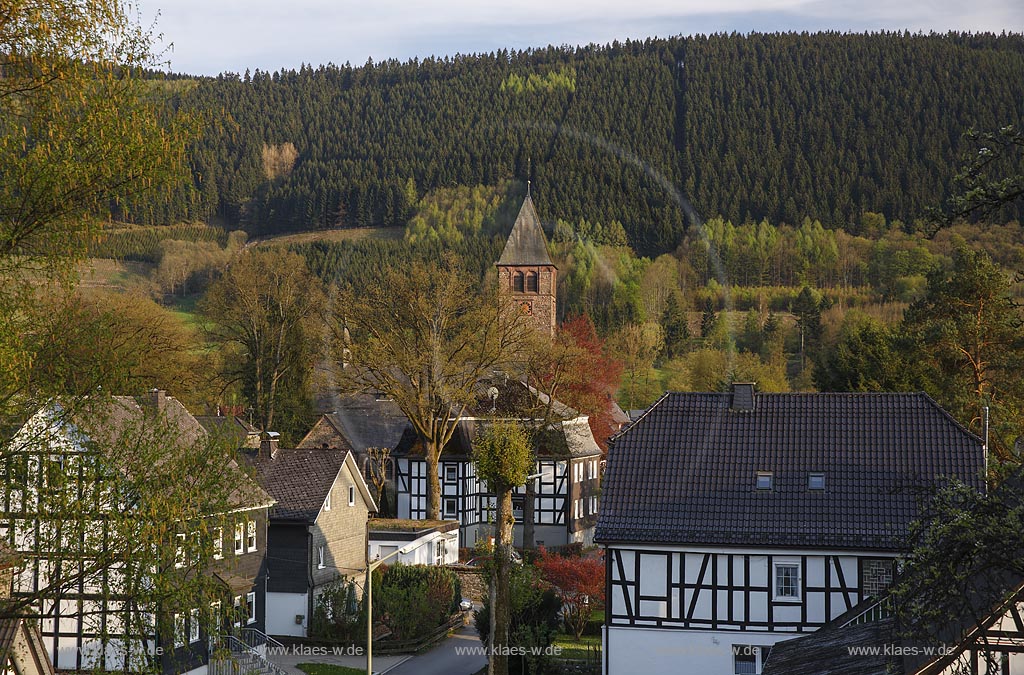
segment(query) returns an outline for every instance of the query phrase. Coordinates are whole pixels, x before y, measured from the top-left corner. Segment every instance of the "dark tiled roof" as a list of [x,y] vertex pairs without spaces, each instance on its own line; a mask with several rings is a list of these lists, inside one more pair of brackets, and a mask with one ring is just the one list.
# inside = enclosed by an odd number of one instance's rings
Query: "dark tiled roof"
[[216,438],[231,442],[236,447],[257,447],[259,443],[259,430],[242,418],[237,416],[195,416],[196,421],[203,427],[210,436]]
[[[915,487],[944,478],[957,478],[982,490],[983,442],[958,424],[926,394],[879,393],[875,394],[754,394],[753,410],[731,410],[731,393],[671,393],[663,398],[611,441],[595,539],[604,542],[786,546],[871,549],[898,551],[904,549],[908,527],[919,511]],[[773,490],[757,491],[755,484],[757,471],[773,471]],[[827,477],[825,490],[807,490],[808,473],[821,471]]]
[[[899,658],[886,654],[884,647],[900,643],[896,633],[894,620],[890,619],[844,627],[830,625],[804,637],[783,641],[775,644],[762,671],[763,675],[888,675],[901,672]],[[870,653],[879,647],[877,654]],[[859,647],[867,648],[862,652]]]
[[528,194],[522,205],[497,265],[553,265],[547,250],[546,239],[531,198]]
[[315,521],[330,489],[339,473],[348,455],[348,451],[333,449],[279,449],[273,459],[258,451],[247,455],[256,470],[258,479],[263,488],[278,502],[270,511],[271,519],[307,522],[311,523]]
[[[594,438],[586,416],[580,416],[573,419],[552,423],[539,435],[537,455],[542,458],[555,458],[586,457],[600,455],[601,451]],[[472,458],[472,441],[492,420],[479,418],[461,419],[451,439],[446,445],[441,458],[451,460],[467,460]],[[408,428],[393,453],[394,457],[413,456],[422,456],[424,452],[423,445],[413,430]]]
[[360,453],[371,447],[393,449],[398,443],[409,422],[394,401],[382,398],[369,393],[357,393],[337,397],[331,401],[334,411],[323,415],[317,426],[326,425],[330,428],[314,429],[299,443],[299,447],[319,447],[324,442],[333,447],[350,448]]

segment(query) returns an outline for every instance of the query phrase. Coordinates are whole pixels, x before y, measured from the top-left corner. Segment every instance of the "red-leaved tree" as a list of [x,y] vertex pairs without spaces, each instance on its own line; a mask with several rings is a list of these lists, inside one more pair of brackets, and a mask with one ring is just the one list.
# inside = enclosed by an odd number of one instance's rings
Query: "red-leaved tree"
[[605,567],[602,555],[564,556],[548,552],[542,546],[535,561],[535,565],[540,572],[543,579],[552,586],[562,602],[562,618],[566,628],[574,634],[576,640],[580,639],[593,609],[604,605],[605,579]]
[[623,369],[622,363],[609,356],[603,340],[599,338],[592,322],[586,314],[563,322],[554,340],[532,360],[533,375],[541,390],[577,410],[589,416],[589,424],[596,441],[603,450],[607,450],[607,439],[614,432],[612,410],[613,397],[619,386]]

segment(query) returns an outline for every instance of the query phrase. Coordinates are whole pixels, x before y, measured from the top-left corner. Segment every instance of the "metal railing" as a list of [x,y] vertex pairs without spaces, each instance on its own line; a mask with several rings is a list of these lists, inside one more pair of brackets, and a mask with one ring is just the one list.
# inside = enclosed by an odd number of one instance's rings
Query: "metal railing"
[[893,610],[891,600],[888,596],[886,596],[872,604],[859,613],[842,624],[842,627],[846,627],[878,621],[893,616]]
[[[218,636],[211,654],[209,668],[211,675],[288,675],[287,671],[267,659],[265,654],[259,652],[259,647],[270,645],[283,648],[279,642],[255,629],[246,629],[253,631],[244,638],[229,634]],[[259,646],[249,645],[247,640],[263,640]]]

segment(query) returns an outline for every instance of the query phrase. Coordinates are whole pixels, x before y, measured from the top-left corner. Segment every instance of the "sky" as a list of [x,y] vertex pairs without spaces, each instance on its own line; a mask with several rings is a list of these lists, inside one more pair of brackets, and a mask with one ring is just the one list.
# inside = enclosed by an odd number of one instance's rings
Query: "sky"
[[374,61],[475,53],[553,45],[605,44],[617,40],[726,32],[831,30],[860,32],[883,30],[1024,32],[1024,1],[1012,0],[524,0],[514,4],[484,0],[364,0],[136,0],[141,21],[163,37],[159,45],[173,72],[204,75],[253,70],[273,71],[327,63],[361,65],[371,57]]

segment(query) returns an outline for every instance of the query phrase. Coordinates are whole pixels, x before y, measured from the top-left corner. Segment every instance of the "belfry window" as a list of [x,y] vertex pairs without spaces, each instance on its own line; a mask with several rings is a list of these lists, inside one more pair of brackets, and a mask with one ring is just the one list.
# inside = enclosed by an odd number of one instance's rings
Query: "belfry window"
[[516,272],[513,276],[513,292],[524,292],[524,276],[522,272]]
[[539,287],[538,286],[538,274],[535,272],[529,272],[526,277],[526,291],[531,292],[537,292]]

